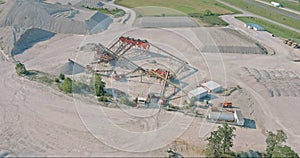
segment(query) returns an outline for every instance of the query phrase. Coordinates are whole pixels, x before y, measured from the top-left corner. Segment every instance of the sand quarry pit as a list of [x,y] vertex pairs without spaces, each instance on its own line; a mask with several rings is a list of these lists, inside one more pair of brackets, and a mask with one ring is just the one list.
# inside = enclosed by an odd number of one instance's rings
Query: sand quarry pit
[[[238,31],[227,28],[201,28],[203,27],[156,29],[134,28],[113,23],[113,28],[94,34],[67,34],[57,33],[49,38],[34,44],[23,52],[14,56],[15,59],[25,64],[27,68],[41,71],[56,75],[63,72],[68,76],[77,79],[86,75],[84,71],[79,71],[72,75],[67,74],[72,67],[67,59],[72,59],[85,67],[93,61],[94,52],[92,48],[95,44],[110,45],[121,35],[144,39],[172,53],[179,58],[187,62],[194,72],[190,76],[184,72],[178,76],[186,92],[193,89],[205,80],[213,80],[220,83],[224,88],[239,85],[242,89],[227,97],[216,94],[212,101],[215,105],[224,100],[233,101],[234,105],[241,109],[245,117],[255,121],[256,128],[247,128],[237,127],[233,151],[246,151],[250,149],[257,151],[265,151],[265,134],[266,130],[284,129],[288,136],[287,144],[298,152],[300,127],[298,113],[300,99],[299,94],[299,65],[288,60],[289,50],[280,44],[274,45],[274,49],[281,53],[271,56],[265,54],[263,49],[252,39]],[[12,156],[122,156],[127,157],[138,156],[167,156],[166,150],[170,147],[174,147],[185,156],[204,156],[203,151],[206,143],[204,139],[211,131],[216,129],[219,124],[209,123],[203,118],[195,118],[179,113],[153,109],[138,109],[125,106],[121,106],[112,108],[96,101],[96,99],[76,94],[72,95],[67,95],[43,84],[30,81],[15,74],[14,63],[0,60],[1,85],[0,103],[0,152]],[[107,83],[107,88],[115,88],[132,96],[145,95],[151,90],[160,91],[161,84],[158,80],[151,78],[144,78],[144,82],[152,82],[148,86],[139,82],[140,78],[129,79],[125,82],[115,81],[109,77],[102,77]],[[168,57],[163,56],[158,50],[152,49],[147,53],[132,49],[125,57],[149,69],[157,65],[176,71],[178,65]],[[115,68],[118,72],[125,73],[133,68],[121,68],[124,61],[120,60],[119,65]],[[268,40],[277,43],[274,39]],[[202,110],[205,115],[207,110]],[[71,1],[75,4],[79,1]],[[170,94],[173,88],[169,88]],[[54,5],[56,1],[51,1]]]

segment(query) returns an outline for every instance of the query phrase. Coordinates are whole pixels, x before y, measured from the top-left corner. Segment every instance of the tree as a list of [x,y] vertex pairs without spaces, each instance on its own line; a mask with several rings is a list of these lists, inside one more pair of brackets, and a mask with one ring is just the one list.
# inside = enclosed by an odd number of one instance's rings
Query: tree
[[16,64],[15,70],[16,68],[16,73],[19,75],[23,75],[24,73],[24,75],[28,74],[28,72],[25,67],[25,65],[19,62]]
[[207,138],[208,143],[205,150],[206,156],[211,157],[220,157],[223,155],[221,154],[226,154],[230,152],[230,149],[233,145],[233,137],[235,136],[233,133],[235,129],[235,127],[231,127],[226,123],[222,125],[224,126],[219,126],[217,131],[212,131],[210,137]]
[[230,151],[230,149],[233,145],[233,137],[235,137],[235,135],[233,133],[235,129],[235,127],[231,127],[226,123],[224,124],[222,125],[224,126],[219,126],[218,129],[219,134],[222,139],[221,145],[222,147],[222,153],[229,153]]
[[283,130],[277,130],[277,134],[276,134],[271,131],[266,132],[268,133],[266,140],[267,146],[266,150],[267,156],[268,157],[270,158],[275,157],[299,157],[296,152],[294,152],[291,148],[291,147],[284,145],[283,147],[282,145],[285,141],[286,143],[287,137]]
[[73,81],[71,79],[67,77],[63,82],[61,86],[61,90],[65,92],[66,93],[72,93],[72,87]]
[[205,153],[207,157],[220,157],[221,155],[222,149],[221,145],[221,141],[222,139],[218,133],[218,131],[212,131],[209,137],[205,139],[207,140],[205,141],[208,141],[208,143],[205,150]]
[[277,130],[277,134],[276,134],[271,131],[266,132],[268,133],[266,140],[267,147],[266,148],[267,157],[272,157],[272,154],[276,146],[281,146],[283,142],[286,142],[287,137],[285,133],[281,130]]
[[284,145],[286,146],[275,146],[275,147],[272,153],[272,157],[286,157],[295,158],[299,158],[298,154],[294,151],[291,148],[291,147]]
[[94,91],[96,96],[104,96],[105,94],[105,90],[104,90],[106,83],[102,81],[102,79],[100,75],[95,73],[94,73],[92,78],[90,82],[90,86],[91,90],[93,90]]

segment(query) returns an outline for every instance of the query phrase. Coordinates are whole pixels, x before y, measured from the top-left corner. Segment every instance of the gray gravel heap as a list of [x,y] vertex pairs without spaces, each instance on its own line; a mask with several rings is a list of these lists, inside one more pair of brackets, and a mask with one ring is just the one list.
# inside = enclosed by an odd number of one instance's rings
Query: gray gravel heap
[[30,48],[33,44],[38,42],[52,37],[55,33],[70,34],[92,34],[101,32],[107,29],[112,22],[111,18],[101,13],[97,12],[89,19],[84,21],[79,21],[73,19],[76,14],[80,14],[80,10],[71,6],[67,5],[55,4],[50,4],[45,2],[41,0],[10,0],[4,4],[2,11],[0,14],[0,40],[4,43],[3,47],[5,52],[15,54],[22,53],[25,49]]

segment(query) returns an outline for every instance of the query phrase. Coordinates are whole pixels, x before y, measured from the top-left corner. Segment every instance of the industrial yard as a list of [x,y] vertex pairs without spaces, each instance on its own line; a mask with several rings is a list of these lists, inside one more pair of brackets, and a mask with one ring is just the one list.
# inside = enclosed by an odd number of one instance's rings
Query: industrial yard
[[[10,18],[0,18],[1,47],[0,70],[2,74],[0,85],[1,94],[0,99],[0,156],[108,156],[137,157],[145,156],[166,157],[168,148],[173,148],[185,157],[204,156],[205,138],[222,123],[227,123],[236,128],[233,151],[238,152],[251,150],[261,152],[265,150],[266,131],[281,129],[289,136],[286,144],[299,153],[300,118],[298,114],[300,97],[300,73],[299,69],[300,49],[285,44],[283,39],[275,37],[265,31],[257,31],[244,27],[244,23],[227,14],[220,17],[230,25],[223,27],[202,27],[195,19],[188,16],[151,16],[137,17],[135,10],[106,1],[72,0],[22,1],[12,0],[0,5],[1,13]],[[57,88],[56,83],[47,84],[30,80],[25,76],[18,76],[15,72],[15,61],[23,63],[28,70],[33,70],[53,76],[64,74],[65,76],[88,85],[91,81],[93,74],[99,74],[105,84],[108,102],[102,102],[92,93],[81,89],[79,93],[66,94]],[[125,14],[120,17],[101,13],[90,9],[101,4],[111,10],[117,8],[123,10]],[[24,9],[34,4],[37,12],[49,7],[34,19],[22,21],[35,13]],[[8,8],[23,9],[22,15],[13,11]],[[48,22],[36,22],[43,18]],[[219,11],[224,11],[223,7],[218,6]]]

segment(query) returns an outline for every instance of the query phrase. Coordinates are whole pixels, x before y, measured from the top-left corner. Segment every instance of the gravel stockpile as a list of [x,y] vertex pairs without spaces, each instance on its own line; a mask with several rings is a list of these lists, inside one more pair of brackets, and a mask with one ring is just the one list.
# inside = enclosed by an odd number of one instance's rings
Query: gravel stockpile
[[98,33],[103,31],[107,29],[109,25],[114,21],[106,15],[98,12],[96,14],[92,16],[89,20],[86,21],[86,26],[87,28],[89,33],[92,34]]
[[147,28],[169,28],[188,27],[199,27],[199,25],[189,17],[181,17],[177,16],[179,17],[146,17],[138,18],[135,23],[134,25],[138,27]]
[[232,53],[249,54],[265,54],[263,50],[262,49],[258,47],[236,46],[217,46],[207,45],[203,47],[201,51],[203,52],[207,52],[224,53]]
[[266,54],[265,48],[264,48],[251,39],[239,32],[228,28],[198,28],[193,30],[194,32],[198,38],[203,44],[203,46],[201,50],[202,52],[217,53],[231,53],[252,54]]
[[[106,29],[112,22],[111,18],[101,13],[97,12],[92,16],[86,19],[82,20],[75,20],[74,18],[76,15],[81,13],[80,10],[72,8],[72,6],[46,3],[42,1],[38,0],[11,0],[1,5],[2,10],[0,18],[0,39],[6,44],[4,47],[5,52],[15,54],[20,53],[33,45],[38,42],[46,39],[51,37],[54,33],[71,34],[92,34],[101,32]],[[30,37],[25,37],[28,35]]]
[[65,63],[62,67],[58,68],[58,72],[63,74],[70,75],[81,73],[85,71],[85,68],[82,66],[76,63],[75,63],[68,61],[69,62]]
[[24,50],[31,47],[36,43],[40,41],[43,41],[49,39],[55,35],[55,33],[51,32],[36,28],[34,28],[26,30],[24,34],[23,33],[17,42],[16,42],[14,47],[12,51],[13,55],[19,54],[20,53]]
[[263,89],[262,88],[258,88],[256,89],[263,90],[265,91],[263,92],[271,97],[278,97],[282,96],[289,97],[300,97],[300,73],[298,72],[293,71],[277,70],[271,69],[273,70],[261,70],[253,68],[250,68],[244,67],[245,77],[254,82],[256,82],[260,84]]
[[81,0],[80,2],[75,4],[77,6],[83,6],[93,8],[99,8],[103,6],[104,5],[102,1],[103,0]]

